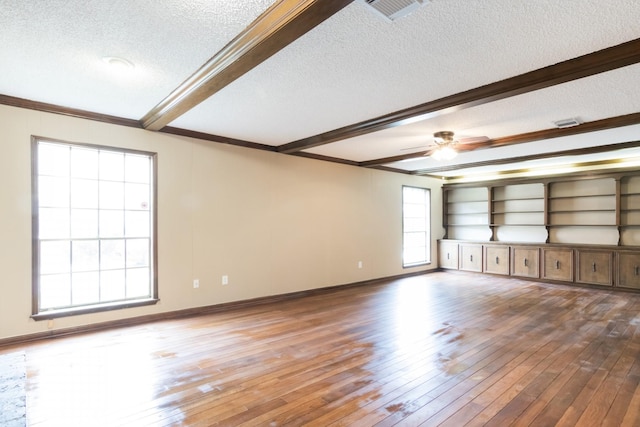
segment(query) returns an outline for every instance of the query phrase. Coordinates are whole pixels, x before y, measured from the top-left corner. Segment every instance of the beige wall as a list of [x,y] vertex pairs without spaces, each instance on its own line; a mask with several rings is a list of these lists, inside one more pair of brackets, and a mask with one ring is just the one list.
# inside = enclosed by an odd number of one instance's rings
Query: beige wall
[[[55,329],[79,326],[99,322],[342,284],[436,268],[436,238],[441,237],[441,193],[439,180],[353,167],[253,150],[5,106],[0,106],[0,139],[2,146],[0,161],[0,268],[0,339],[46,331],[49,325]],[[31,320],[31,229],[30,192],[30,135],[73,141],[138,149],[158,152],[158,197],[159,305],[56,319],[52,325]],[[432,265],[404,270],[401,265],[401,188],[403,184],[432,188]],[[229,285],[221,286],[222,274],[229,275]],[[193,278],[200,279],[200,289],[192,289]],[[363,269],[357,269],[357,261],[363,261]]]

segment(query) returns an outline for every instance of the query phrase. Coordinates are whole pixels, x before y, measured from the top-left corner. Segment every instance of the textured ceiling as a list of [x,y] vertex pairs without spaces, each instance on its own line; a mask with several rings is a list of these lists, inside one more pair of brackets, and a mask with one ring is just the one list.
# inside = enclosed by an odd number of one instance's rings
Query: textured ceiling
[[[355,1],[169,124],[173,127],[275,147],[469,90],[640,38],[640,3],[635,0],[617,0],[614,4],[592,0],[533,0],[521,3],[510,0],[434,0],[405,17],[390,23],[375,14],[363,1]],[[138,121],[275,2],[271,0],[174,0],[162,2],[147,0],[82,1],[78,0],[17,1],[0,0],[0,94]],[[640,112],[640,64],[630,66],[423,120],[302,150],[305,154],[361,162],[426,151],[433,145],[431,134],[440,130],[453,130],[458,137],[487,137],[491,140],[553,128],[553,121],[577,116],[584,123]],[[461,175],[469,165],[494,159],[640,140],[637,127],[628,126],[592,135],[580,135],[462,153],[452,163],[461,166],[449,176]],[[390,162],[385,166],[407,171],[434,170],[441,164],[421,155],[417,160]],[[127,75],[114,75],[101,58],[105,56],[122,56],[136,65]]]

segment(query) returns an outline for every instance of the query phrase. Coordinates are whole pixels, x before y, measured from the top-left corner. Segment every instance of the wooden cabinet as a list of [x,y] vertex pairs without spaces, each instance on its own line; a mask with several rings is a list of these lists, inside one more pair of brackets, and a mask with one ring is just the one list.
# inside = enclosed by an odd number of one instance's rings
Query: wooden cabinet
[[556,280],[573,282],[574,265],[573,261],[574,257],[572,248],[542,248],[542,278],[550,280]]
[[515,276],[536,278],[540,278],[539,269],[539,248],[535,247],[526,247],[511,247],[511,275]]
[[613,251],[607,250],[599,250],[577,249],[576,253],[577,261],[577,273],[576,282],[580,283],[613,286]]
[[495,274],[509,275],[509,268],[510,250],[509,246],[484,246],[484,272]]
[[458,269],[458,243],[454,242],[443,241],[439,241],[438,244],[439,251],[438,252],[439,256],[438,260],[440,268],[451,269]]
[[483,246],[480,244],[460,244],[459,259],[459,270],[482,272],[482,250]]
[[622,248],[614,246],[596,245],[568,246],[569,245],[542,244],[538,245],[517,243],[479,242],[443,239],[438,241],[438,250],[439,264],[441,268],[493,274],[535,279],[559,281],[567,283],[579,283],[640,291],[640,247]]
[[627,288],[640,289],[640,253],[636,252],[621,252],[618,253],[618,277],[617,286]]

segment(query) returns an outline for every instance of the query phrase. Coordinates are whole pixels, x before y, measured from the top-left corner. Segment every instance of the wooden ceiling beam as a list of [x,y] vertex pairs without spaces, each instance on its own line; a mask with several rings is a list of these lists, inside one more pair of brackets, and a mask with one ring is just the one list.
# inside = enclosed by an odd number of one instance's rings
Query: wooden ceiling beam
[[243,31],[141,119],[141,124],[145,129],[157,131],[205,100],[252,69],[351,3],[354,0],[278,0]]
[[[531,142],[592,132],[639,124],[640,124],[640,112],[599,120],[583,123],[577,126],[566,128],[554,128],[498,138],[480,142],[457,145],[456,150],[460,152],[473,151],[479,149],[494,148],[523,143]],[[361,162],[357,165],[365,167],[373,167],[424,156],[429,155],[430,151],[422,151],[418,152]]]
[[461,169],[465,169],[478,167],[491,166],[537,160],[541,158],[554,158],[568,156],[582,155],[603,153],[616,150],[640,147],[640,140],[589,147],[536,154],[506,158],[501,158],[484,161],[463,164],[449,165],[433,168],[419,170],[411,172],[412,175],[436,175],[439,173]]
[[640,38],[624,43],[510,78],[385,115],[320,134],[279,146],[278,151],[287,154],[405,124],[409,120],[413,121],[426,119],[541,89],[635,64],[640,62]]

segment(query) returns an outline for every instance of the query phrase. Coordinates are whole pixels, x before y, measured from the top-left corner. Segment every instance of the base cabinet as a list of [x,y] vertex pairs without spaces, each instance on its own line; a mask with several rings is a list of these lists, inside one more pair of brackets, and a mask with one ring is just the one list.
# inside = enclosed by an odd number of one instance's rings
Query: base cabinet
[[469,271],[482,272],[482,256],[483,246],[480,244],[460,244],[459,261],[459,269],[462,270]]
[[617,286],[624,288],[640,289],[640,253],[628,252],[618,252],[618,279]]
[[511,247],[511,275],[515,276],[536,278],[540,278],[539,267],[539,248],[535,247]]
[[528,278],[594,285],[640,291],[640,247],[630,246],[625,247],[615,246],[580,245],[570,246],[551,244],[529,244],[490,242],[485,243],[443,239],[438,241],[438,263],[441,268]]
[[567,281],[572,282],[574,278],[573,274],[574,270],[573,258],[574,259],[573,249],[567,248],[542,248],[542,278],[550,280]]
[[589,250],[577,249],[577,273],[576,282],[580,283],[602,285],[609,286],[613,286],[613,252],[605,250]]
[[438,245],[439,263],[439,267],[447,269],[459,269],[458,262],[458,252],[459,250],[458,243],[454,242],[443,241],[439,241]]
[[506,275],[509,275],[510,271],[510,250],[509,246],[484,246],[484,267],[483,271],[487,273]]

